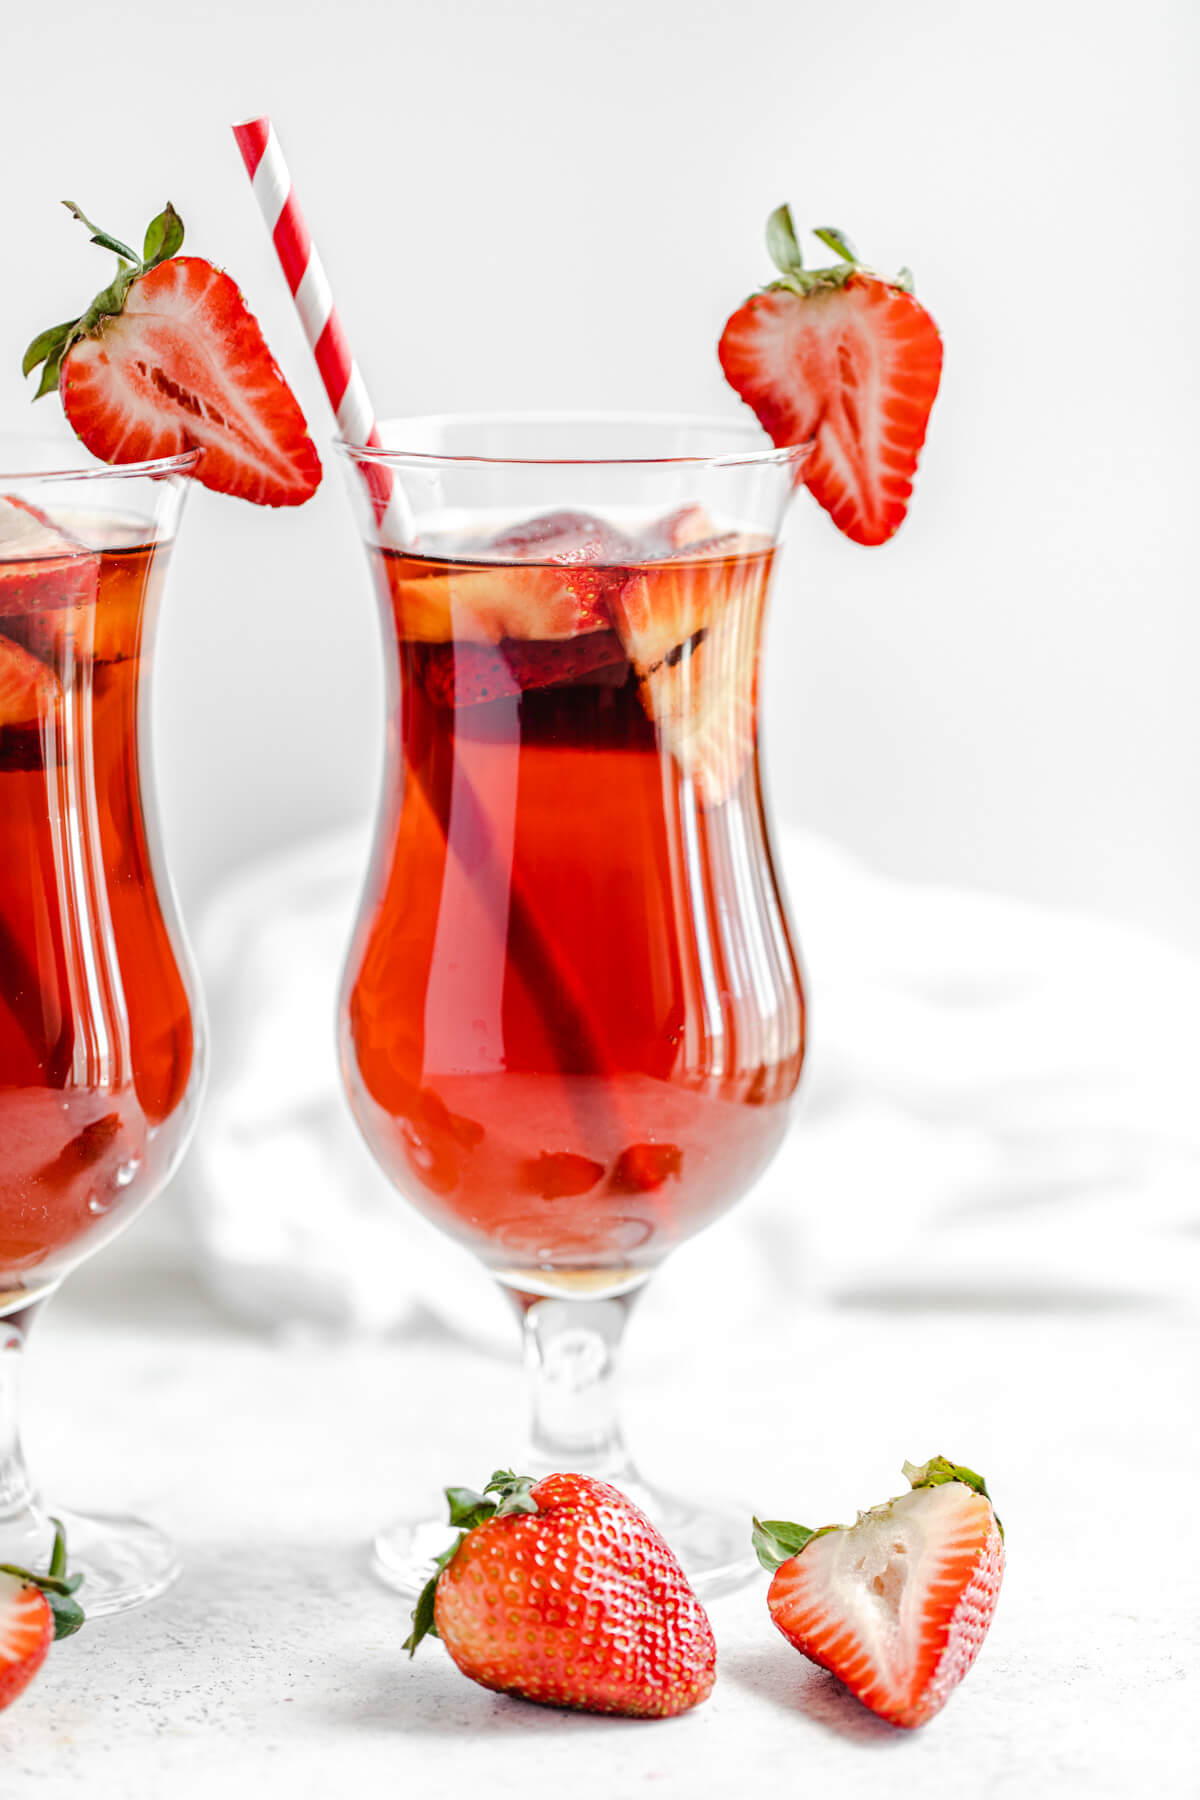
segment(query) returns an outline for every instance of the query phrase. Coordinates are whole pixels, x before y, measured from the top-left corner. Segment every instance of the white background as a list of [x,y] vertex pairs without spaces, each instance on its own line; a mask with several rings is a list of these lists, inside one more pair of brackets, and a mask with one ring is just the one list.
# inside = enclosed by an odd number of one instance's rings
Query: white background
[[[72,0],[4,27],[5,278],[0,285],[0,423],[34,425],[18,357],[33,332],[85,305],[110,267],[56,203],[65,196],[134,241],[168,195],[188,222],[188,245],[235,272],[326,446],[330,422],[227,125],[260,109],[273,113],[380,411],[570,405],[738,411],[713,355],[726,313],[770,273],[761,240],[767,210],[788,197],[800,223],[838,223],[885,272],[907,261],[947,340],[946,371],[909,523],[883,551],[846,545],[803,495],[796,505],[768,648],[769,771],[778,811],[836,836],[878,867],[910,877],[970,883],[1107,912],[1200,946],[1200,851],[1196,823],[1198,621],[1192,567],[1196,468],[1196,6],[1189,0],[1020,0],[998,7],[793,0],[617,0],[569,6],[546,0],[344,0],[336,7],[213,0],[202,11],[139,0],[101,14]],[[164,826],[188,913],[239,860],[371,806],[381,745],[379,655],[368,583],[330,457],[315,503],[279,517],[198,492],[179,547],[162,647],[157,717]]]

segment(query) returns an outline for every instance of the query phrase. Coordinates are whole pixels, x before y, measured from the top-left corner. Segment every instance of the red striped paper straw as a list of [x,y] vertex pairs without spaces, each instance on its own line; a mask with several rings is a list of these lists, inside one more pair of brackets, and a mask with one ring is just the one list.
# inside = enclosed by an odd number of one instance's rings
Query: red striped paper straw
[[[302,213],[279,141],[269,116],[265,115],[235,124],[232,129],[340,431],[350,443],[380,446],[381,442],[367,389],[337,312],[328,278]],[[412,539],[408,510],[387,466],[371,464],[364,471],[382,527],[385,513],[402,537]]]

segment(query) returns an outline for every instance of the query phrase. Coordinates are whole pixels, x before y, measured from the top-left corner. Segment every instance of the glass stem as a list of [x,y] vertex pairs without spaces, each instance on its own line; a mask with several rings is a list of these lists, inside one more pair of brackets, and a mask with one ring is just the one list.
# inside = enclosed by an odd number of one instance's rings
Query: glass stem
[[19,1423],[19,1393],[23,1351],[29,1330],[38,1308],[37,1303],[0,1319],[0,1549],[38,1529],[36,1517],[36,1496],[27,1472],[21,1445]]
[[619,1421],[618,1353],[636,1292],[617,1297],[586,1300],[517,1296],[523,1316],[526,1363],[532,1408],[526,1472],[537,1475],[567,1470],[613,1481],[633,1473]]

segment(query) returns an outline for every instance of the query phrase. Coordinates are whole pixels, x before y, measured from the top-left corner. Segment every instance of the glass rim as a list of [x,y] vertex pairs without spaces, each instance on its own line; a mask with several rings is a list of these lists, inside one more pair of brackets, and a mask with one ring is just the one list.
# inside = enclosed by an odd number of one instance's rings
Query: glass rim
[[[193,447],[170,456],[113,464],[100,461],[75,466],[68,464],[73,448],[65,445],[58,451],[52,438],[40,434],[4,429],[0,434],[0,480],[9,482],[157,478],[176,473],[186,475],[192,472],[201,455],[201,447]],[[32,465],[14,468],[8,467],[8,453],[12,446],[35,447],[38,458],[45,449],[46,466]],[[86,453],[83,445],[77,442],[75,448],[81,455]]]
[[797,466],[811,455],[814,439],[783,447],[773,445],[756,422],[715,415],[595,410],[534,410],[403,415],[378,421],[377,430],[438,427],[446,425],[489,426],[598,426],[657,427],[706,431],[727,437],[753,439],[753,447],[714,454],[698,453],[662,456],[491,456],[369,445],[335,434],[334,448],[356,463],[381,465],[433,463],[438,466],[523,467],[680,467]]

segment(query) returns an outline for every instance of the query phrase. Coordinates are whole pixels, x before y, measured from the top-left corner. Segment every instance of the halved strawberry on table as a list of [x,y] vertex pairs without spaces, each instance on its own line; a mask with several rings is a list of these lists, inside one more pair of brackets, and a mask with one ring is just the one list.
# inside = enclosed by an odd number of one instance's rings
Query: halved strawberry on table
[[194,474],[203,485],[263,505],[291,507],[312,497],[322,472],[302,412],[233,279],[205,259],[179,255],[185,227],[169,203],[147,229],[142,255],[93,225],[72,202],[67,207],[92,233],[91,241],[118,255],[117,275],[80,317],[38,334],[25,353],[23,373],[43,368],[35,399],[58,389],[70,424],[88,450],[113,465],[171,456],[196,447],[201,453]]
[[891,282],[863,265],[842,232],[825,227],[814,234],[842,259],[827,269],[806,270],[787,206],[771,214],[766,241],[781,276],[744,303],[727,321],[717,352],[726,377],[779,447],[813,442],[800,478],[846,536],[863,545],[880,545],[893,535],[906,515],[913,479],[942,370],[942,340],[933,319],[913,295],[907,270]]
[[54,1640],[76,1633],[84,1622],[84,1612],[74,1596],[83,1579],[82,1575],[68,1576],[65,1537],[58,1522],[48,1570],[43,1576],[14,1565],[0,1564],[0,1709],[6,1708],[26,1689],[43,1664]]
[[911,1492],[861,1513],[853,1526],[829,1526],[816,1531],[784,1521],[755,1521],[754,1540],[760,1563],[774,1572],[767,1603],[774,1623],[793,1646],[841,1680],[862,1703],[893,1724],[911,1729],[924,1724],[941,1709],[973,1664],[993,1618],[1004,1569],[1004,1536],[981,1475],[937,1456],[922,1466],[904,1465]]

